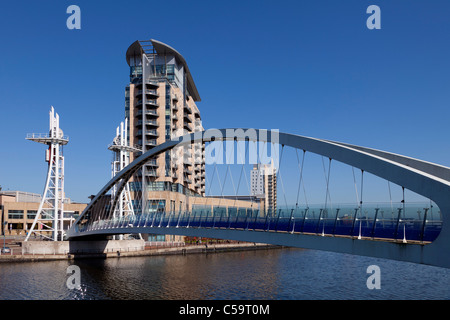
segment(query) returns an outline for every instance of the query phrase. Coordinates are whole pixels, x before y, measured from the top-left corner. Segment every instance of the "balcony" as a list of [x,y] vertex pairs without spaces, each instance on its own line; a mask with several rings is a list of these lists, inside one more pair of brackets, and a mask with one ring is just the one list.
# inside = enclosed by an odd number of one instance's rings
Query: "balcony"
[[192,132],[193,131],[191,126],[187,123],[186,124],[185,122],[183,127],[190,132]]
[[145,112],[146,115],[154,116],[158,116],[158,114],[156,110],[152,109],[146,109]]
[[145,171],[146,176],[155,177],[155,178],[158,177],[157,170],[155,169],[148,169],[147,167],[146,173]]
[[159,136],[156,129],[149,129],[151,130],[147,130],[143,131],[145,132],[145,135],[154,137],[158,137]]
[[[146,104],[157,106],[158,106],[157,101],[156,99],[147,99],[146,102]],[[143,101],[144,100],[137,100],[136,105],[142,105]]]
[[198,129],[203,129],[202,122],[203,121],[200,121],[196,120],[194,124],[195,124],[195,128]]
[[146,94],[155,96],[159,96],[156,89],[146,89],[145,92]]
[[202,151],[204,150],[197,148],[195,148],[194,155],[198,157],[201,157],[202,155]]
[[187,105],[184,106],[184,111],[189,114],[192,114],[192,112],[191,108]]
[[155,139],[149,139],[151,140],[146,140],[145,144],[148,146],[156,146],[157,144],[157,140]]
[[[157,111],[152,109],[146,109],[145,112],[146,115],[158,116]],[[138,116],[142,116],[143,112],[142,110],[138,110],[136,114]]]
[[159,127],[159,125],[156,120],[145,120],[144,123],[146,125]]
[[148,161],[144,164],[148,166],[153,166],[153,167],[155,166],[159,166],[157,165],[157,161],[156,159],[152,159]]
[[[145,94],[146,94],[158,97],[159,95],[157,94],[157,90],[155,89],[147,89],[145,90]],[[142,95],[143,91],[142,89],[137,91],[137,95]]]
[[176,151],[175,153],[173,149],[171,153],[171,158],[174,162],[175,165],[176,163],[179,159],[180,159],[178,154],[177,153]]
[[187,114],[184,114],[184,118],[185,122],[192,123],[192,121]]
[[148,79],[144,82],[146,83],[146,87],[147,87],[156,88],[154,87],[158,88],[159,86],[158,82],[149,80]]
[[[159,86],[158,82],[152,81],[147,79],[145,82],[146,86],[147,87],[154,88],[158,88]],[[142,89],[142,78],[135,83],[137,87],[137,88]]]
[[141,121],[143,120],[139,120],[136,122],[136,126],[141,126],[143,124],[151,126],[154,126],[159,127],[159,125],[156,120],[149,120]]
[[188,167],[192,166],[192,165],[188,163],[184,163],[184,169],[183,167],[184,171],[183,169],[184,173],[186,173],[188,175],[192,175],[193,173],[193,171]]
[[156,99],[148,99],[147,101],[146,99],[146,104],[155,105],[153,106],[158,106],[157,101]]
[[[156,129],[151,129],[149,130],[144,130],[145,135],[148,136],[157,137],[159,136]],[[141,130],[143,129],[139,129],[136,134],[138,136],[142,136],[143,131]],[[153,140],[149,140],[147,141],[151,141]]]
[[[191,158],[192,154],[192,150],[189,146],[185,146],[183,149],[183,157]],[[184,164],[187,165],[189,164]]]

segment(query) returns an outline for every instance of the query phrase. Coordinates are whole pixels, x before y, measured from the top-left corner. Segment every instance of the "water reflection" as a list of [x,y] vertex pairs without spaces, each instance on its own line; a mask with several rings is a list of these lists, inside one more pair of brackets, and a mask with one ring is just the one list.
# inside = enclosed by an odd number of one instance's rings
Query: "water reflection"
[[[0,299],[47,299],[52,300],[75,299],[79,300],[100,299],[113,299],[132,300],[149,299],[155,300],[190,299],[194,300],[207,299],[408,299],[450,299],[450,270],[446,269],[415,264],[319,251],[295,249],[267,250],[235,252],[215,254],[195,254],[187,255],[79,260],[74,262],[62,261],[31,263],[5,263],[0,266]],[[381,290],[369,290],[366,286],[367,277],[366,268],[372,264],[377,264],[381,269]],[[65,270],[72,263],[79,265],[81,272],[81,289],[69,290],[66,285],[68,275]]]

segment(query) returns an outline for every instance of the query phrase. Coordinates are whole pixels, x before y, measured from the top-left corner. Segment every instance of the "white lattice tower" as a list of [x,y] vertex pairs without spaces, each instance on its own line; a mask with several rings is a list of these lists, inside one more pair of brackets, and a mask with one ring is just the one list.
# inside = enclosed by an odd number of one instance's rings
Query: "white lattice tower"
[[[109,150],[113,151],[113,159],[111,165],[111,175],[113,177],[127,166],[130,162],[130,152],[139,152],[140,150],[129,146],[127,135],[127,130],[128,120],[125,118],[125,122],[121,122],[120,126],[116,130],[116,135],[112,143],[108,148]],[[113,204],[117,197],[117,199],[115,208],[113,214],[113,218],[121,218],[126,216],[135,214],[133,208],[129,183],[127,183],[119,196],[117,193],[117,186],[114,186],[111,191],[111,200]]]
[[26,139],[47,145],[50,147],[46,151],[46,160],[48,163],[48,169],[46,182],[40,205],[35,218],[25,240],[26,242],[32,234],[38,235],[54,241],[63,240],[64,228],[64,166],[63,145],[67,144],[69,140],[63,133],[59,126],[59,116],[54,110],[52,105],[49,115],[49,133],[39,134],[28,134]]

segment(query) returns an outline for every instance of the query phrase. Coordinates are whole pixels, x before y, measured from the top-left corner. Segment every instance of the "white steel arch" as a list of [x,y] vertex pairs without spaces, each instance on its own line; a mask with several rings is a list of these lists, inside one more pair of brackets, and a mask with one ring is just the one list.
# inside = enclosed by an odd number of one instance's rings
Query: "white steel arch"
[[[276,143],[320,155],[349,165],[404,187],[435,202],[439,207],[442,213],[443,221],[442,229],[438,237],[430,244],[406,244],[402,243],[360,240],[349,238],[327,237],[319,237],[314,235],[258,232],[254,231],[231,230],[172,228],[154,228],[150,229],[137,228],[132,232],[144,232],[187,235],[193,235],[261,242],[290,246],[324,250],[400,260],[446,267],[450,267],[450,226],[449,222],[450,206],[450,201],[448,197],[450,193],[450,168],[382,151],[330,141],[285,133],[278,133],[275,142],[267,130],[257,129],[215,129],[191,134],[163,143],[142,155],[106,184],[80,216],[70,231],[69,236],[74,237],[81,236],[77,228],[81,220],[86,219],[86,213],[94,207],[98,200],[116,184],[120,182],[118,190],[123,188],[128,180],[148,159],[173,148],[178,145],[188,144],[196,142],[210,142],[216,140],[244,140],[263,141],[269,143]],[[98,230],[92,233],[85,233],[82,235],[97,234],[108,234],[109,230]],[[115,232],[120,233],[120,229]]]

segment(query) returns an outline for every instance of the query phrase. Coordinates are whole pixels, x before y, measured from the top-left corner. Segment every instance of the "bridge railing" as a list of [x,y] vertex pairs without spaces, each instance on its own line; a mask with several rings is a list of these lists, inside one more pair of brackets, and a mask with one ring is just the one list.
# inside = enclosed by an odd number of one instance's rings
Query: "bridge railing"
[[248,208],[223,208],[219,207],[212,210],[195,210],[191,212],[173,212],[159,211],[95,221],[79,228],[77,232],[86,232],[100,230],[110,230],[112,234],[117,230],[124,233],[127,228],[132,233],[134,228],[200,228],[235,229],[253,231],[303,233],[321,235],[375,238],[389,240],[398,240],[431,242],[438,236],[442,226],[442,220],[440,211],[429,204],[411,204],[407,206],[396,207],[387,205],[374,205],[363,207],[345,205],[325,209],[321,206],[302,208],[281,208],[269,214],[258,210],[248,210]]

